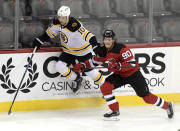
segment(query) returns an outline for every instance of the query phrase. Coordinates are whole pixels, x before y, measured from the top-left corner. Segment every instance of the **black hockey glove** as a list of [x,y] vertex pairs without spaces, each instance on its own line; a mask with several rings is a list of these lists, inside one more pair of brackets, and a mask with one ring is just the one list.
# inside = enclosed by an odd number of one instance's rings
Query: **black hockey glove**
[[32,48],[33,46],[33,48],[37,47],[36,51],[37,49],[38,51],[43,43],[39,38],[35,38],[33,42]]
[[105,57],[106,55],[106,51],[107,53],[105,46],[101,47],[102,46],[97,46],[97,47],[93,49],[93,50],[97,56],[101,57]]

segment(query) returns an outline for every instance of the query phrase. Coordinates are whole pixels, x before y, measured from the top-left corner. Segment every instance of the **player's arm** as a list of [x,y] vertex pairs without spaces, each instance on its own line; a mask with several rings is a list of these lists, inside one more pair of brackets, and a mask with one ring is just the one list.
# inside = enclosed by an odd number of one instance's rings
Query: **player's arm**
[[57,36],[58,32],[58,28],[56,27],[60,26],[60,24],[58,20],[54,19],[53,22],[53,24],[49,27],[47,29],[41,36],[35,38],[33,42],[33,47],[37,47],[37,50],[41,48],[40,47],[45,43],[43,42],[46,42],[50,39],[55,38],[53,37]]
[[131,51],[128,47],[123,48],[120,52],[120,61],[122,62],[120,62],[122,66],[124,66],[133,67],[131,68],[123,68],[122,71],[124,71],[134,68],[136,65],[137,67],[137,63],[134,57],[134,56]]
[[135,60],[133,55],[131,51],[128,47],[125,46],[125,47],[120,50],[119,56],[118,60],[112,59],[109,60],[108,67],[109,70],[116,73],[117,71],[117,73],[120,72],[127,72],[133,69],[137,66],[137,62]]
[[92,69],[96,66],[101,65],[104,63],[105,63],[106,59],[105,57],[100,57],[94,56],[93,58],[85,61],[85,62],[77,64],[74,65],[73,70],[76,72],[84,72],[85,69]]
[[135,60],[133,55],[131,51],[128,47],[125,46],[125,48],[122,48],[120,51],[119,60],[120,68],[120,72],[126,72],[133,69],[137,66],[137,62]]
[[85,28],[81,22],[79,21],[78,21],[81,25],[82,26],[78,29],[78,33],[79,32],[82,34],[83,38],[86,42],[89,42],[92,46],[93,50],[95,54],[101,57],[104,57],[105,56],[104,51],[104,47],[103,49],[100,45],[100,43],[98,43],[95,35]]
[[102,57],[106,57],[105,56],[106,49],[105,48],[100,46],[100,43],[98,43],[96,37],[94,35],[90,38],[89,43],[92,45],[94,53],[98,56]]

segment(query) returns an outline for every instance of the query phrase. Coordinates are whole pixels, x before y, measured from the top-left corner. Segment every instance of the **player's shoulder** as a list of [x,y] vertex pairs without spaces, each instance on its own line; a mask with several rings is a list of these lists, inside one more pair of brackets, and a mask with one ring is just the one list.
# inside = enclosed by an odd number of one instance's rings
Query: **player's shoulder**
[[67,26],[65,27],[67,28],[71,31],[74,32],[78,30],[81,26],[81,22],[74,18],[75,17],[70,17],[69,20],[69,22]]
[[119,53],[123,48],[127,48],[125,47],[127,46],[122,43],[115,43],[114,48],[111,50],[115,53]]
[[117,48],[122,49],[122,48],[126,48],[126,45],[122,43],[116,43]]
[[54,18],[52,23],[54,24],[52,25],[59,26],[61,25],[58,19],[56,18]]

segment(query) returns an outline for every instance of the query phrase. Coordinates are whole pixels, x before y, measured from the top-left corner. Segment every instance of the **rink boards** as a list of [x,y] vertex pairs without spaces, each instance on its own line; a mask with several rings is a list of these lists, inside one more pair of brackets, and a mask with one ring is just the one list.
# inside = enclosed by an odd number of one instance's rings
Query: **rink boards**
[[[15,103],[12,111],[42,110],[49,109],[60,109],[83,108],[87,108],[100,107],[105,105],[105,101],[103,99],[99,88],[91,79],[86,76],[84,78],[83,85],[78,95],[74,95],[71,90],[73,83],[65,78],[60,77],[59,73],[56,72],[55,68],[55,64],[58,59],[60,52],[56,50],[47,50],[36,53],[34,57],[30,67],[21,86]],[[135,58],[142,67],[145,67],[145,65],[152,66],[155,68],[141,68],[141,71],[146,79],[150,90],[152,93],[157,94],[163,98],[169,101],[173,101],[176,103],[180,103],[180,85],[179,80],[180,69],[179,71],[180,64],[179,60],[180,54],[180,49],[179,45],[174,47],[165,47],[143,48],[133,48],[132,51],[135,56]],[[3,51],[0,55],[1,62],[0,65],[0,112],[7,112],[9,108],[24,72],[29,56],[30,58],[31,53],[23,53],[20,51],[14,51],[6,53]],[[131,85],[127,85],[114,90],[114,94],[118,97],[116,97],[119,102],[120,106],[126,106],[145,105],[144,101],[141,98],[137,97],[135,93],[130,86]],[[105,69],[101,70],[105,77],[111,74]]]

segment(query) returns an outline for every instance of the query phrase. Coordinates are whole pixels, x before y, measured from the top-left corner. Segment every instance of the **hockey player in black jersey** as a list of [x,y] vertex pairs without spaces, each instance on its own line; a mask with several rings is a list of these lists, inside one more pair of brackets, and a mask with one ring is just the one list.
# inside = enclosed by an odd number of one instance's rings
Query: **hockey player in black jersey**
[[[72,89],[74,93],[76,93],[81,85],[82,79],[82,77],[78,74],[80,73],[76,73],[69,67],[71,64],[75,64],[75,60],[78,60],[80,63],[89,60],[91,61],[93,50],[97,55],[99,46],[94,35],[83,26],[81,22],[70,16],[70,8],[67,6],[63,6],[61,7],[60,7],[57,13],[57,19],[54,20],[53,23],[46,31],[43,35],[36,38],[35,39],[33,43],[33,47],[37,47],[38,50],[43,44],[43,43],[52,38],[53,38],[59,34],[60,35],[61,45],[63,51],[60,56],[58,61],[56,64],[56,70],[63,76],[70,80],[72,80],[76,82],[76,86]],[[96,70],[89,70],[85,72],[85,74],[94,80],[95,84],[97,84],[101,86],[104,82],[104,78],[101,73]]]

